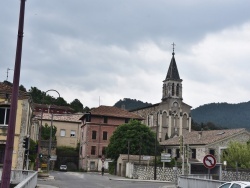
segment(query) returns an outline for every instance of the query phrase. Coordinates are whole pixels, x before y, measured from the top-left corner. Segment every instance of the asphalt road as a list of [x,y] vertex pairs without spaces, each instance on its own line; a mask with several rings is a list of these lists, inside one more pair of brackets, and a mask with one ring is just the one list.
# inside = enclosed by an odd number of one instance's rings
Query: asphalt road
[[49,185],[50,185],[61,188],[174,188],[174,185],[172,183],[160,182],[162,183],[152,181],[142,182],[140,181],[130,180],[123,178],[123,180],[119,177],[106,174],[103,177],[101,174],[97,173],[92,173],[70,172],[59,172],[55,171],[50,173],[51,176],[54,176],[54,179],[42,180],[38,180],[38,184]]

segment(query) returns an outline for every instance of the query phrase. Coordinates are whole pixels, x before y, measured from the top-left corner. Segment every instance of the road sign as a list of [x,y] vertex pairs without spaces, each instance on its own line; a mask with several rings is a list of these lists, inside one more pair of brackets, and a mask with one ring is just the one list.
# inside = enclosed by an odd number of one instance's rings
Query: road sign
[[50,159],[50,161],[56,161],[57,160],[57,156],[56,155],[52,155]]
[[161,162],[171,162],[171,154],[167,153],[161,153]]
[[145,160],[150,160],[150,156],[143,156],[142,159]]
[[210,154],[208,155],[206,155],[203,159],[203,163],[205,167],[210,169],[214,168],[216,164],[216,160],[214,156]]

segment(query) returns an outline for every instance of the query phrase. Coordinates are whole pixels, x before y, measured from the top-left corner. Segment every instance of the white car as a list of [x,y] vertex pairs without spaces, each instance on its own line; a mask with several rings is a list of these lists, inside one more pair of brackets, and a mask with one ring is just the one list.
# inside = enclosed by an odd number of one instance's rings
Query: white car
[[60,165],[60,171],[67,171],[67,166],[65,165]]
[[219,188],[250,188],[250,182],[242,181],[231,181],[233,182],[229,182],[225,183],[218,187]]

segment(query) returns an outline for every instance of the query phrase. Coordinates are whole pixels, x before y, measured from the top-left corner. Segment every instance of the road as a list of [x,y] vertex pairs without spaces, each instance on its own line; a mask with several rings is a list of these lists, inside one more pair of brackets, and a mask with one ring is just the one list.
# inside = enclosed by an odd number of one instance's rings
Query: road
[[61,188],[172,188],[175,186],[171,183],[167,183],[147,182],[143,182],[132,180],[131,181],[127,179],[125,180],[115,180],[122,178],[117,176],[113,176],[106,174],[103,176],[98,173],[93,173],[71,172],[59,172],[55,171],[50,173],[51,176],[54,176],[55,180],[38,180],[38,184],[48,185],[52,185]]

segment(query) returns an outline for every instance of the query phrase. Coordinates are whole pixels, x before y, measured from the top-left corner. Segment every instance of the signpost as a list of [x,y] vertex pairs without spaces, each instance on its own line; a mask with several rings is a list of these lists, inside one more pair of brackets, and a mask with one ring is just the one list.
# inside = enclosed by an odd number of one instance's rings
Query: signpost
[[208,155],[206,155],[203,159],[203,163],[206,168],[208,168],[209,180],[210,178],[210,169],[214,168],[216,165],[216,160],[214,156],[210,154]]
[[167,153],[161,153],[161,162],[171,162],[171,154]]

